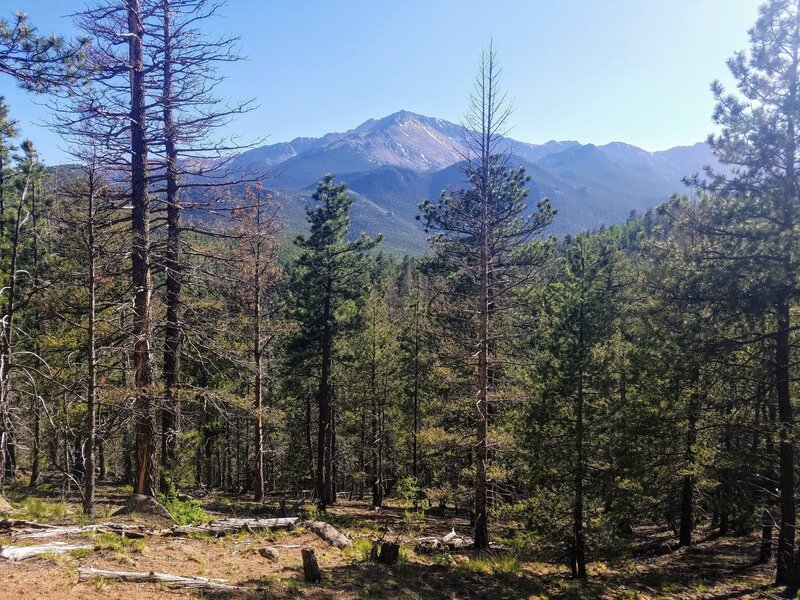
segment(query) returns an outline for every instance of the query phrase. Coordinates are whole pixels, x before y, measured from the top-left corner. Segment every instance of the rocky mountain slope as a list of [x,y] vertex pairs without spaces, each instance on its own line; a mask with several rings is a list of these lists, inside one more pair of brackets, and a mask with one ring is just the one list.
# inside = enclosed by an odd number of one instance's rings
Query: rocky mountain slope
[[[348,184],[356,197],[353,216],[354,228],[372,233],[384,232],[388,248],[398,252],[419,252],[424,248],[425,235],[415,218],[418,204],[424,199],[438,196],[444,188],[463,184],[463,161],[467,152],[462,126],[440,119],[401,111],[380,119],[371,119],[346,132],[328,134],[319,138],[297,138],[291,141],[263,146],[235,156],[229,167],[265,174],[264,184],[283,202],[289,230],[300,230],[304,225],[304,208],[316,183],[325,173],[332,172]],[[505,142],[515,164],[524,166],[530,178],[530,206],[543,197],[548,197],[558,212],[551,232],[557,234],[571,233],[625,220],[632,210],[641,211],[658,204],[674,193],[687,192],[681,180],[715,161],[705,142],[652,153],[619,141],[600,146],[572,141],[552,141],[537,145],[508,138]]]

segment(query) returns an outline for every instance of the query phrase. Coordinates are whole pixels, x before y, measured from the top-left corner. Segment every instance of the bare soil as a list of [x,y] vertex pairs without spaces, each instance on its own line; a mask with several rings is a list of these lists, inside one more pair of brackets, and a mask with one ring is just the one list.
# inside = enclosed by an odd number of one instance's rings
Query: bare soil
[[[38,557],[18,564],[0,561],[0,598],[29,600],[70,598],[142,600],[169,597],[199,597],[197,592],[171,590],[156,584],[136,584],[99,580],[78,582],[77,567],[147,572],[156,571],[179,575],[221,578],[236,585],[259,589],[234,595],[243,598],[310,598],[314,599],[399,598],[517,599],[522,598],[701,598],[733,599],[779,597],[780,591],[769,587],[775,566],[755,564],[759,541],[754,537],[703,537],[691,548],[673,549],[674,539],[669,531],[655,528],[637,529],[631,541],[629,556],[610,562],[591,562],[587,585],[570,580],[568,569],[557,559],[550,561],[526,557],[510,560],[508,552],[499,550],[481,555],[468,551],[455,556],[418,556],[409,550],[418,531],[409,531],[404,509],[392,505],[377,512],[363,502],[341,501],[330,511],[332,523],[355,539],[385,536],[405,543],[402,562],[390,567],[374,564],[362,554],[367,542],[356,543],[359,549],[340,551],[300,527],[291,531],[244,533],[218,538],[201,535],[183,538],[153,536],[117,547],[101,536],[86,534],[85,539],[95,539],[98,548],[87,555]],[[201,500],[206,510],[215,517],[269,515],[277,510],[234,497],[211,496]],[[315,549],[324,579],[319,585],[303,582],[300,548],[279,548],[280,558],[276,564],[260,556],[257,548],[274,544],[294,544]],[[458,533],[470,534],[467,519],[427,514],[424,519],[424,535],[441,535],[455,528]],[[126,494],[118,488],[103,486],[102,502],[121,505]],[[75,522],[80,511],[72,505],[59,522]],[[132,515],[127,522],[146,523],[148,518]],[[7,538],[0,538],[0,544],[11,543]]]

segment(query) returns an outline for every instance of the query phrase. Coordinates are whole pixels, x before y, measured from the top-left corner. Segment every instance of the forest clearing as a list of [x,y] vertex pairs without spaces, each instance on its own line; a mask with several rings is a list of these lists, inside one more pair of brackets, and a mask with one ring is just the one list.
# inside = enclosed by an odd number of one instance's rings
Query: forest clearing
[[[576,584],[562,558],[552,556],[557,550],[524,542],[524,528],[511,524],[497,531],[500,548],[476,553],[471,547],[420,555],[414,551],[417,537],[444,536],[454,529],[465,536],[471,530],[468,515],[455,517],[452,506],[443,517],[438,509],[428,509],[424,516],[401,501],[387,502],[378,513],[367,503],[341,498],[324,518],[352,539],[354,546],[340,550],[306,529],[302,518],[292,529],[243,531],[216,537],[200,532],[177,536],[165,533],[174,523],[151,515],[109,516],[124,503],[128,489],[104,484],[98,488],[98,523],[128,524],[143,536],[130,539],[116,533],[88,532],[19,540],[20,531],[31,531],[22,523],[11,529],[0,520],[1,546],[62,542],[86,544],[93,549],[64,554],[49,554],[17,562],[0,559],[4,598],[46,599],[66,598],[142,600],[162,597],[167,589],[170,596],[253,598],[421,598],[495,599],[540,598],[778,598],[768,567],[753,560],[760,542],[755,535],[722,537],[703,531],[692,548],[680,548],[672,531],[652,527],[637,529],[609,561],[593,563],[589,568],[590,586]],[[176,589],[159,582],[131,583],[93,577],[79,578],[79,570],[87,567],[114,571],[168,574],[219,579],[243,589],[234,591]],[[88,526],[77,505],[62,505],[57,492],[24,496],[14,517],[38,517],[38,521]],[[249,502],[235,496],[214,493],[198,501],[207,518],[270,518],[280,513],[279,504]],[[399,561],[392,565],[381,564],[369,555],[375,539],[401,542]],[[314,548],[323,577],[319,583],[304,581],[301,548]],[[259,548],[278,546],[277,562],[259,555]],[[301,514],[314,515],[313,505],[302,505]]]

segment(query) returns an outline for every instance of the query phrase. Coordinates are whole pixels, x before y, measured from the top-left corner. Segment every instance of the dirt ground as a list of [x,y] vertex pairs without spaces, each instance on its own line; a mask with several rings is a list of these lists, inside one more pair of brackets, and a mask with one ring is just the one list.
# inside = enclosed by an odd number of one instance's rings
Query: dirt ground
[[[94,545],[95,551],[30,559],[17,564],[0,560],[0,598],[32,600],[69,598],[139,600],[170,597],[208,597],[197,592],[172,590],[155,583],[135,584],[95,579],[78,583],[77,567],[143,572],[156,571],[179,575],[219,578],[254,591],[234,594],[238,598],[304,598],[319,599],[398,598],[514,599],[523,598],[754,598],[777,597],[780,591],[769,588],[774,566],[754,564],[758,541],[752,537],[701,538],[694,547],[672,551],[670,532],[653,529],[636,531],[632,556],[609,563],[591,562],[588,585],[572,581],[564,564],[512,557],[505,550],[478,555],[470,551],[452,555],[420,556],[413,553],[411,541],[419,533],[410,532],[402,508],[389,506],[377,513],[364,503],[343,500],[330,511],[332,522],[356,540],[356,548],[340,551],[299,526],[290,531],[245,533],[216,538],[200,535],[181,538],[150,536],[140,541],[127,541],[110,534],[83,534],[61,539]],[[264,509],[246,501],[216,496],[202,500],[205,509],[215,517],[264,515]],[[399,564],[388,567],[368,561],[369,538],[381,535],[405,543]],[[424,535],[441,535],[455,528],[458,533],[469,534],[469,523],[462,518],[427,515],[424,521]],[[302,577],[301,547],[314,547],[324,576],[321,584],[306,584]],[[275,544],[295,545],[299,548],[279,548],[280,560],[276,564],[258,555],[258,548]],[[120,504],[125,492],[109,487],[104,490],[105,502]],[[79,511],[75,507],[50,522],[76,523]],[[146,523],[147,519],[136,515],[127,522]],[[0,538],[0,544],[12,543],[7,536]],[[97,522],[112,520],[104,515]]]

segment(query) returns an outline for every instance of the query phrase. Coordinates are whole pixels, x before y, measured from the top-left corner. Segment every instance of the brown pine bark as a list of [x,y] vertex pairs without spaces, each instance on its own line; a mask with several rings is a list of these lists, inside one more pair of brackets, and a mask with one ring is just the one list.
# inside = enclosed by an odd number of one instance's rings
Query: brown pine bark
[[165,256],[166,292],[166,320],[164,334],[163,369],[162,378],[164,389],[164,405],[162,409],[162,458],[165,474],[170,480],[174,479],[172,472],[176,456],[180,408],[180,401],[178,393],[180,366],[181,331],[179,320],[181,289],[182,285],[180,257],[180,225],[181,211],[177,167],[178,154],[177,145],[177,133],[174,121],[173,94],[173,68],[170,0],[162,0],[164,49],[163,81],[162,90],[164,140],[166,157],[167,242]]
[[794,585],[796,576],[794,562],[796,517],[794,479],[794,445],[795,425],[790,393],[790,306],[788,298],[782,299],[776,308],[776,339],[775,353],[776,357],[775,372],[779,425],[780,508],[781,506],[780,527],[776,553],[777,566],[776,583],[783,585]]
[[[254,395],[255,427],[254,449],[255,453],[254,498],[257,503],[264,500],[264,431],[263,408],[263,368],[261,320],[262,316],[261,295],[261,245],[257,242],[255,250],[254,297],[255,317],[255,324],[253,344],[255,367]],[[256,217],[259,221],[261,207],[259,203],[256,209],[258,213]]]
[[131,100],[130,115],[131,141],[131,194],[132,216],[132,280],[134,295],[134,317],[133,321],[135,388],[134,412],[136,455],[136,474],[134,484],[134,493],[155,496],[157,490],[158,466],[156,449],[157,429],[152,387],[153,381],[151,347],[152,328],[151,319],[151,271],[149,251],[149,202],[147,184],[147,157],[145,75],[142,41],[145,34],[140,0],[127,0]]
[[319,421],[317,445],[317,489],[319,506],[324,510],[332,501],[332,486],[331,425],[331,382],[333,351],[333,337],[330,324],[332,315],[332,277],[329,273],[327,280],[324,300],[323,321],[323,328],[321,340],[321,356],[322,360],[319,386],[317,396],[319,415]]
[[83,447],[84,494],[83,499],[83,509],[86,516],[93,517],[96,476],[95,471],[96,419],[96,400],[97,382],[96,369],[97,365],[96,354],[96,292],[97,288],[96,271],[95,216],[95,188],[94,173],[90,173],[88,180],[87,235],[86,243],[88,259],[88,308],[87,355],[87,389],[86,436]]

